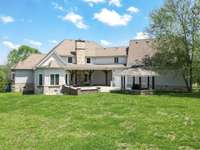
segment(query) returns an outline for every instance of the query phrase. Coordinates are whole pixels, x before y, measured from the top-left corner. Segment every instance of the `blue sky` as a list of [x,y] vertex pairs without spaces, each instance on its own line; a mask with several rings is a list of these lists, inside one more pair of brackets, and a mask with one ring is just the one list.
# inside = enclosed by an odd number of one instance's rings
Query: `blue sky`
[[0,64],[5,64],[7,55],[11,49],[16,48],[23,44],[29,45],[33,47],[38,48],[41,52],[46,53],[59,42],[64,39],[83,39],[95,41],[105,46],[113,46],[126,45],[130,39],[144,38],[148,38],[149,35],[144,32],[149,23],[149,15],[151,11],[161,6],[164,0],[1,0],[0,5]]

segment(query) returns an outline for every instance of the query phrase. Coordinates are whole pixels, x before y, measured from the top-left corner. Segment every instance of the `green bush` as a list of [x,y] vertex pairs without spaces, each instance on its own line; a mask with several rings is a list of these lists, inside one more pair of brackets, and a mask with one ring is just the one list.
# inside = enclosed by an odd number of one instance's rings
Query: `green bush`
[[5,88],[8,83],[9,82],[0,82],[0,93],[5,92]]
[[6,72],[5,74],[4,70],[1,69],[0,72],[0,92],[4,92],[5,91],[5,87],[8,82]]

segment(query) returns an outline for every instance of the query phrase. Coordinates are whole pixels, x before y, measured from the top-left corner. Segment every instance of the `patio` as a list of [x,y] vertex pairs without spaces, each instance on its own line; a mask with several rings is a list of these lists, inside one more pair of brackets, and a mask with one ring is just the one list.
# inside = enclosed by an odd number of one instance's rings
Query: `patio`
[[62,92],[63,94],[74,95],[79,95],[84,94],[95,93],[102,92],[106,93],[115,91],[119,91],[120,89],[119,87],[105,86],[76,86],[78,87],[64,85],[62,88]]

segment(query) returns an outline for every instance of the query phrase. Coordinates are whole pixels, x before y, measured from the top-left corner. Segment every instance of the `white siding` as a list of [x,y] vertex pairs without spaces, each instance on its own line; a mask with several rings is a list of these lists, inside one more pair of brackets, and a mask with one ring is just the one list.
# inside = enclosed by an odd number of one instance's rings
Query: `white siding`
[[43,74],[44,80],[44,85],[46,86],[50,86],[50,75],[53,74],[59,74],[59,85],[61,85],[65,84],[65,73],[64,69],[37,69],[35,72],[35,84],[38,85],[39,81],[39,74]]
[[[114,58],[116,57],[94,57],[92,58],[91,59],[91,64],[103,65],[110,64],[116,64],[114,62]],[[118,57],[118,62],[119,60],[118,64],[126,64],[126,62],[127,58],[125,57]]]
[[112,73],[112,86],[117,87],[121,87],[121,71],[122,73],[123,69],[115,69],[117,70],[113,70]]
[[20,84],[29,83],[33,83],[34,82],[33,71],[31,70],[16,70],[15,73],[15,84]]
[[[36,93],[41,93],[40,88],[38,88],[39,78],[39,74],[43,74],[44,82],[43,80],[43,85],[45,89],[44,92],[44,94],[59,94],[61,89],[61,86],[65,84],[65,75],[66,73],[64,69],[37,69],[35,72],[35,89]],[[59,74],[59,86],[54,87],[56,88],[50,87],[50,75],[52,74]]]
[[119,64],[126,64],[127,62],[127,57],[119,57]]
[[61,57],[65,63],[68,63],[68,57],[72,57],[72,63],[75,64],[76,62],[76,61],[75,57],[71,56],[63,56]]

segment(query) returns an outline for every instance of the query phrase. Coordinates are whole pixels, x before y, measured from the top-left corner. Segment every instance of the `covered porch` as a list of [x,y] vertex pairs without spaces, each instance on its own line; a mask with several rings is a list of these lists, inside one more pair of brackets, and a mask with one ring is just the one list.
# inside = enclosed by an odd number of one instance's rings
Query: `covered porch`
[[102,65],[84,64],[85,65],[79,64],[81,65],[73,64],[69,64],[65,69],[66,74],[65,78],[66,82],[66,85],[77,87],[78,86],[111,86],[112,78],[113,75],[112,70],[115,69],[120,68],[124,68],[124,66],[122,65]]
[[111,85],[112,75],[112,71],[110,70],[66,70],[66,78],[65,76],[67,83],[66,81],[66,85],[77,87],[90,86],[109,86]]
[[132,68],[125,70],[121,73],[121,90],[124,91],[131,91],[137,93],[147,93],[147,94],[155,89],[155,78],[157,75],[158,74],[154,71],[150,69],[137,67],[138,68]]

